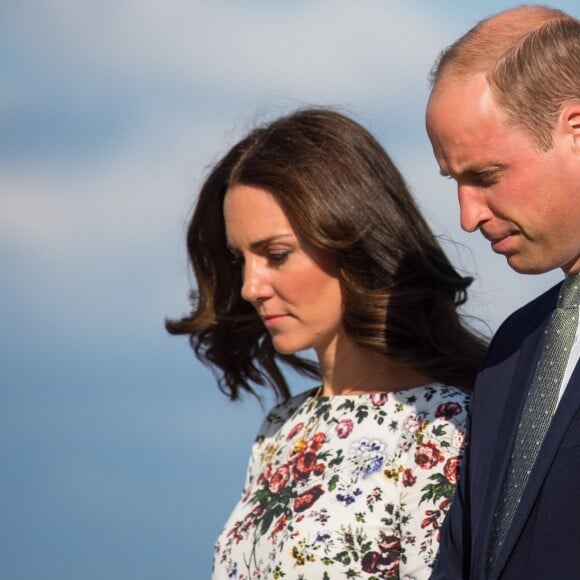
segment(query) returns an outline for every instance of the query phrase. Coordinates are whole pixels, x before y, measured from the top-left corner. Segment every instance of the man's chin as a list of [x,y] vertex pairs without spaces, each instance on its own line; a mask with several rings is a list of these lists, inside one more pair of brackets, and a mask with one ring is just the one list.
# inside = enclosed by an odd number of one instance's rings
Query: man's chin
[[522,259],[522,257],[516,254],[514,254],[505,256],[509,266],[516,272],[520,274],[537,275],[546,273],[557,268],[557,266],[550,266],[534,263],[529,263]]

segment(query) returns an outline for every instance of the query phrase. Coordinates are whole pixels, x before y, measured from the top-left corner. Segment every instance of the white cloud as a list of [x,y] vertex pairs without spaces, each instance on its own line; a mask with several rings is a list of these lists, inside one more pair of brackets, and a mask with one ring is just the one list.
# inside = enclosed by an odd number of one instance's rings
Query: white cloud
[[[37,157],[0,170],[0,237],[5,247],[19,248],[55,275],[53,297],[71,276],[110,282],[123,271],[122,263],[136,263],[145,268],[152,253],[168,265],[168,256],[176,256],[167,277],[161,275],[143,298],[165,299],[184,284],[184,278],[175,276],[179,259],[184,260],[183,238],[185,222],[206,167],[250,125],[254,117],[268,116],[309,101],[345,104],[368,126],[389,127],[387,149],[398,162],[435,227],[472,249],[473,258],[457,258],[478,275],[474,308],[494,325],[546,281],[530,284],[530,278],[514,275],[477,235],[465,236],[459,231],[455,197],[437,174],[422,123],[428,70],[439,49],[452,39],[457,22],[424,2],[419,7],[401,3],[366,0],[361,3],[329,0],[272,7],[261,3],[120,0],[100,3],[60,1],[21,2],[10,8],[9,40],[47,76],[62,86],[63,98],[87,99],[87,115],[93,88],[95,99],[121,100],[136,121],[99,155],[82,159],[62,154],[53,165]],[[19,100],[17,89],[3,105],[25,102],[34,107],[34,98]],[[488,300],[500,292],[503,297],[501,305]],[[128,290],[143,280],[126,280]],[[58,100],[58,88],[53,88],[50,97]],[[33,3],[35,19],[28,18]],[[376,134],[385,141],[384,129]]]
[[19,49],[46,60],[52,71],[66,74],[71,70],[91,86],[103,81],[128,85],[149,86],[165,83],[197,88],[201,92],[225,92],[229,98],[260,94],[291,96],[306,100],[324,97],[329,100],[366,102],[370,99],[409,98],[411,90],[424,85],[426,73],[434,57],[445,42],[444,25],[436,10],[426,5],[420,11],[403,3],[368,0],[356,3],[333,0],[297,3],[290,6],[267,7],[262,4],[223,2],[138,2],[134,0],[120,0],[116,2],[34,2],[35,19],[31,20],[29,2],[11,9],[17,27],[25,28],[28,32]]

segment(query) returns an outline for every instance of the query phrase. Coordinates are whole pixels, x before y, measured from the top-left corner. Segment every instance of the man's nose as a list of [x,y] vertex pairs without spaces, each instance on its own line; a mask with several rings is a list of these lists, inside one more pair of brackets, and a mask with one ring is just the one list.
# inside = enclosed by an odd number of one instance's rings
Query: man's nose
[[485,193],[478,188],[473,186],[458,184],[458,197],[460,208],[460,221],[462,229],[468,232],[473,232],[480,228],[483,223],[491,217],[491,212],[487,203]]

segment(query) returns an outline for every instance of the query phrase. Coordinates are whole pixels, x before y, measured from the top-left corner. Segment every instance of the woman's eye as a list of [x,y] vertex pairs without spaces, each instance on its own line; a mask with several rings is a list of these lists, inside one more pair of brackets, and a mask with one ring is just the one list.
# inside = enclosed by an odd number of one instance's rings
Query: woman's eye
[[228,257],[230,263],[234,266],[242,265],[243,263],[243,256],[236,254],[230,253]]
[[274,252],[269,252],[267,256],[269,261],[274,264],[278,265],[283,263],[287,259],[289,255],[288,251],[278,251]]

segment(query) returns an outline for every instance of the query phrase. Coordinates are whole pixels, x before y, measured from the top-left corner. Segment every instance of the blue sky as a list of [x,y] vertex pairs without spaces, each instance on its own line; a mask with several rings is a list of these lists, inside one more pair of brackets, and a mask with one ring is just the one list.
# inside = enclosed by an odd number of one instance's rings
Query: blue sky
[[[561,278],[559,272],[531,278],[513,273],[480,236],[461,233],[453,185],[439,177],[423,127],[428,72],[439,51],[483,16],[511,5],[505,2],[398,1],[240,2],[221,0],[96,1],[24,0],[0,3],[0,406],[0,498],[0,577],[10,580],[176,580],[209,577],[213,542],[239,494],[251,442],[270,399],[231,404],[219,393],[212,374],[195,360],[184,339],[165,335],[163,318],[186,313],[189,283],[184,244],[186,222],[207,168],[255,123],[307,104],[334,105],[346,110],[376,134],[402,170],[434,229],[444,237],[456,266],[477,276],[466,312],[486,320],[493,330],[508,313]],[[577,15],[576,0],[558,2],[558,6]],[[308,385],[294,378],[295,392]]]

